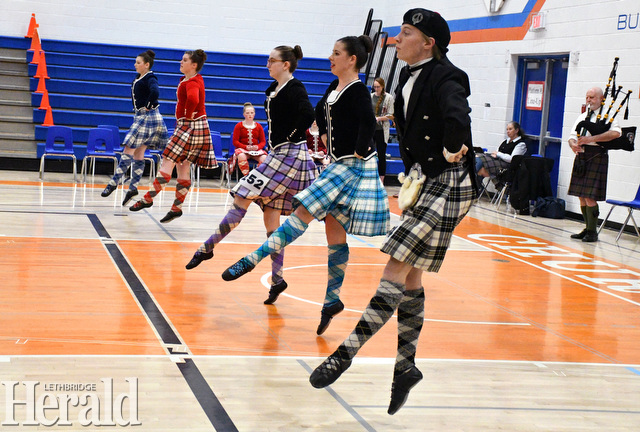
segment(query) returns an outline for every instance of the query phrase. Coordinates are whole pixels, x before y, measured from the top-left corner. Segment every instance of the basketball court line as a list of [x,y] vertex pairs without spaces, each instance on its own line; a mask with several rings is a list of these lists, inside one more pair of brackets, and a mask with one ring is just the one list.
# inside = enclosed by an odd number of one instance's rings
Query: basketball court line
[[[158,338],[178,368],[213,427],[217,430],[233,432],[238,430],[228,414],[191,357],[188,347],[179,335],[177,331],[156,300],[132,267],[115,241],[110,236],[96,214],[87,214],[101,241],[122,277],[135,300]],[[175,349],[176,345],[181,347],[179,351]]]
[[[450,320],[424,318],[425,321],[460,324],[494,325],[523,326],[528,326],[531,324],[524,322],[517,323],[513,322],[492,322],[472,321]],[[315,301],[309,300],[283,292],[281,296],[290,298],[302,302],[315,305],[322,307],[322,303]],[[308,265],[289,267],[284,267],[282,271],[301,269],[313,267],[326,267],[326,264],[308,264]],[[260,280],[263,286],[268,289],[270,288],[269,278],[272,273],[268,272],[263,275]],[[359,266],[383,266],[386,264],[373,263],[369,264],[363,263],[350,263],[348,267]],[[355,309],[345,308],[344,310],[361,314],[365,311]],[[395,314],[392,317],[397,318]]]

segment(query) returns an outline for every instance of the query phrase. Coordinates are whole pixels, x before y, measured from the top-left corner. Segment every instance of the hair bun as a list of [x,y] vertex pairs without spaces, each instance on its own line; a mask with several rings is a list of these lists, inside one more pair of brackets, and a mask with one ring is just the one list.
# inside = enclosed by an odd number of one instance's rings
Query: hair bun
[[152,50],[147,50],[146,52],[152,59],[155,58],[155,52]]
[[201,49],[197,49],[193,52],[199,56],[201,56],[203,60],[203,64],[205,62],[207,58],[207,54]]
[[294,54],[297,60],[299,60],[303,58],[303,54],[302,49],[299,45],[295,45],[295,46],[293,49]]
[[373,49],[373,44],[369,36],[365,35],[362,35],[358,37],[358,39],[363,45],[365,49],[366,53],[371,53]]

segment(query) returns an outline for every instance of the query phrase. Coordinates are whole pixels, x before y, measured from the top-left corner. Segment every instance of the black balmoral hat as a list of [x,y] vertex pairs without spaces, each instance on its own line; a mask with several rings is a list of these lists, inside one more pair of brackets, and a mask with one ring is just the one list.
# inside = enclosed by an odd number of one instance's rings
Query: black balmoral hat
[[409,24],[417,28],[423,33],[428,36],[434,38],[436,44],[444,55],[448,50],[447,46],[449,45],[451,38],[449,26],[442,16],[436,12],[420,8],[415,8],[406,12],[403,17],[403,24]]

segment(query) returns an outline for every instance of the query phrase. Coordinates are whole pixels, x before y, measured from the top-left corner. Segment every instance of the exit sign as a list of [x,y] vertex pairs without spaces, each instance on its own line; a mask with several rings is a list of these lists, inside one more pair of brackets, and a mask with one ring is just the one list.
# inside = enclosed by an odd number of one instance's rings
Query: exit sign
[[545,16],[546,15],[543,11],[531,16],[531,25],[530,30],[533,31],[537,31],[541,30],[545,28],[546,21]]

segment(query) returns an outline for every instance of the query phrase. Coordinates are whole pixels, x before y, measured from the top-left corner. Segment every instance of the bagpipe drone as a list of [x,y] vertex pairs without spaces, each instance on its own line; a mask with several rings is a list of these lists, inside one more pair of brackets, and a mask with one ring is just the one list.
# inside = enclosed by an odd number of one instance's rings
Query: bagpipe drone
[[[595,122],[589,121],[593,113],[590,107],[587,108],[587,113],[585,119],[579,123],[576,129],[578,136],[584,136],[587,131],[592,135],[599,135],[609,130],[615,118],[626,104],[624,119],[628,120],[628,106],[629,100],[632,90],[628,90],[622,99],[614,113],[610,115],[620,94],[623,93],[621,85],[616,88],[616,77],[619,58],[616,57],[608,79],[601,104],[597,114]],[[606,142],[597,142],[600,146],[607,150],[620,150],[633,151],[636,127],[623,127],[621,136],[613,140]],[[607,111],[603,114],[609,95],[611,100],[608,105]]]

